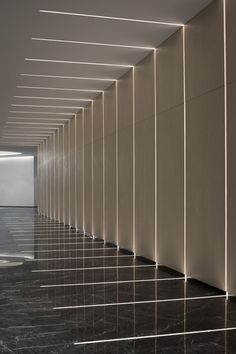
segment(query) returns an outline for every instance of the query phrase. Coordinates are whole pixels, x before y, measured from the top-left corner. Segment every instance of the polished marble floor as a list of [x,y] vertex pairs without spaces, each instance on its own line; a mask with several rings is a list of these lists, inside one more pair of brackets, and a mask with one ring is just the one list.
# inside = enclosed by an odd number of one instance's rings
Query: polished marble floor
[[51,353],[73,354],[77,353],[118,354],[137,353],[141,354],[168,353],[178,354],[193,353],[236,353],[236,299],[231,297],[227,299],[225,293],[192,279],[185,280],[183,275],[160,265],[156,268],[155,264],[138,257],[134,259],[133,254],[124,250],[117,250],[115,246],[79,233],[58,223],[37,215],[36,210],[29,208],[0,208],[0,353],[38,354]]

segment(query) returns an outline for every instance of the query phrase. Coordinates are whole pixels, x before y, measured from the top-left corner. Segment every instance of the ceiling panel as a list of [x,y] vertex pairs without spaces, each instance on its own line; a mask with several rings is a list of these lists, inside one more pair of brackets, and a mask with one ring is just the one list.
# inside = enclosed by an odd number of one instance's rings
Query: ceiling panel
[[[6,0],[1,2],[0,9],[1,76],[0,87],[0,133],[8,117],[61,117],[65,116],[70,117],[79,110],[75,108],[64,108],[58,106],[73,107],[85,106],[88,102],[74,101],[74,99],[93,99],[100,91],[105,89],[150,52],[150,47],[157,47],[174,32],[180,28],[177,24],[183,24],[211,2],[211,0],[123,0],[116,1],[104,0],[95,1],[91,0]],[[74,14],[70,15],[40,12],[40,10],[61,11]],[[33,59],[60,61],[58,62],[30,61],[26,58]],[[32,40],[32,37],[54,40],[58,41],[46,41]],[[55,98],[73,98],[71,102],[67,100],[62,101]],[[85,43],[66,43],[65,41],[87,42]],[[16,97],[12,96],[28,96],[36,98]],[[54,98],[54,100],[44,99],[40,97]],[[106,16],[110,18],[102,18],[98,16]],[[27,131],[26,127],[20,129]]]

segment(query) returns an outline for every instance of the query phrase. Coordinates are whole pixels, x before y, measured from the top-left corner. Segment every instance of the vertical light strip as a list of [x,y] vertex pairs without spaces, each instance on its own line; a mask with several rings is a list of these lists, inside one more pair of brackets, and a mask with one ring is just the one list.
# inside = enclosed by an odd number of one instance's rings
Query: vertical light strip
[[157,51],[155,48],[153,52],[154,56],[154,102],[155,122],[155,133],[154,131],[155,137],[155,149],[154,156],[155,182],[154,192],[155,196],[155,206],[154,210],[155,210],[154,220],[155,224],[154,227],[154,235],[155,239],[154,244],[155,250],[154,250],[156,266],[158,266],[157,253],[157,72],[156,68],[157,62]]
[[55,167],[56,162],[55,159],[56,161],[55,150],[55,145],[56,135],[54,131],[53,136],[53,211],[52,209],[53,220],[57,219],[55,217],[56,212],[55,209],[56,202],[55,204],[55,200],[56,192],[55,187],[55,177],[56,165]]
[[63,167],[62,175],[63,193],[63,221],[64,225],[66,223],[65,220],[65,141],[64,141],[65,139],[65,127],[63,124],[63,137],[62,141],[63,141],[62,145],[63,157],[62,165]]
[[71,189],[71,162],[70,158],[71,152],[71,141],[70,137],[71,129],[71,120],[69,120],[68,125],[67,143],[67,152],[68,170],[68,207],[68,225],[71,226]]
[[227,101],[227,25],[226,4],[226,0],[223,0],[223,20],[224,42],[224,127],[225,133],[224,131],[225,149],[225,290],[228,296],[228,271],[227,273],[228,267],[228,213],[228,202],[227,198],[228,194],[228,177],[227,150],[227,120],[228,116]]
[[187,254],[187,239],[186,241],[187,234],[186,230],[187,214],[187,145],[186,126],[187,120],[186,122],[187,117],[186,96],[186,45],[185,30],[185,26],[183,26],[183,79],[183,89],[184,111],[184,119],[183,126],[184,124],[183,130],[184,128],[184,194],[183,198],[184,198],[183,202],[184,210],[184,218],[183,223],[184,223],[183,227],[184,233],[183,238],[184,236],[183,244],[184,242],[183,248],[184,246],[184,269],[185,281],[187,281],[187,264],[186,260]]
[[85,177],[84,168],[85,164],[84,161],[85,157],[84,146],[85,141],[84,140],[84,108],[82,111],[82,196],[83,202],[82,200],[83,206],[83,226],[82,224],[83,229],[83,233],[85,233]]
[[78,138],[77,134],[78,124],[78,116],[76,113],[75,118],[75,130],[74,134],[75,144],[75,162],[74,160],[75,168],[75,206],[75,226],[77,232],[78,230],[78,192],[77,183],[78,171],[77,167],[78,151],[78,147],[77,142]]
[[92,179],[92,187],[91,185],[92,193],[92,212],[91,210],[92,214],[92,235],[94,238],[94,171],[93,164],[94,166],[93,159],[93,124],[94,106],[94,100],[91,104],[91,151],[92,149],[91,153],[92,157],[91,160],[92,167],[91,165],[92,176],[91,181]]
[[133,86],[132,84],[133,92],[133,116],[133,247],[134,257],[136,257],[136,228],[135,221],[136,211],[135,204],[136,200],[135,195],[136,186],[135,181],[135,67],[132,68],[132,72]]
[[118,81],[117,79],[115,85],[116,93],[116,134],[116,243],[119,250],[119,223],[118,225],[119,219],[118,209],[119,203],[119,181],[118,172],[119,174],[118,150],[119,145],[118,138]]
[[106,238],[105,215],[105,203],[106,205],[105,196],[105,187],[106,183],[105,178],[105,111],[104,107],[105,103],[105,94],[103,90],[102,95],[102,141],[103,163],[103,207],[102,205],[103,213],[103,236],[104,242],[106,242]]

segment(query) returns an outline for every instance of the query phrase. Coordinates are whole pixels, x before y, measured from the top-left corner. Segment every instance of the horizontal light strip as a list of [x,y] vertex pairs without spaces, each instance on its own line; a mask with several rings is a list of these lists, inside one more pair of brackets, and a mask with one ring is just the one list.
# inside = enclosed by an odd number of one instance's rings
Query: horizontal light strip
[[152,267],[156,267],[156,265],[152,265],[149,264],[145,265],[141,265],[123,266],[116,266],[98,267],[80,268],[55,269],[45,270],[32,270],[33,273],[48,272],[55,272],[74,271],[91,270],[104,269],[108,269],[133,268],[139,268]]
[[[80,245],[87,244],[93,244],[92,240],[91,242],[74,242],[58,243],[36,243],[38,242],[31,244],[19,244],[19,246],[48,246],[59,245],[63,246],[68,245],[77,245],[82,244]],[[100,242],[94,242],[97,244],[104,244],[104,242],[102,241]]]
[[114,342],[119,342],[135,340],[150,339],[155,338],[170,337],[181,336],[198,334],[211,333],[224,332],[236,330],[236,327],[230,327],[232,328],[228,328],[212,329],[195,331],[183,332],[177,332],[164,334],[148,335],[130,337],[116,338],[112,339],[108,339],[91,341],[78,342],[74,342],[74,345],[81,345],[98,344]]
[[134,283],[147,282],[151,282],[166,281],[181,280],[185,280],[185,278],[184,277],[181,277],[177,278],[169,278],[151,279],[144,279],[117,281],[110,281],[85,283],[64,284],[52,285],[43,285],[39,286],[42,288],[46,288],[65,287],[69,287],[86,286],[97,285],[116,284]]
[[34,74],[26,74],[24,73],[19,75],[22,75],[20,76],[35,77],[51,78],[66,79],[84,80],[97,81],[102,81],[115,82],[116,80],[117,79],[104,78],[100,78],[82,77],[68,76],[52,75]]
[[62,112],[42,112],[26,111],[18,111],[12,110],[8,112],[13,113],[17,113],[32,114],[36,114],[51,115],[55,115],[74,116],[74,113],[70,112],[66,113]]
[[32,40],[37,41],[52,42],[61,43],[76,44],[89,45],[98,46],[115,47],[122,48],[146,50],[153,50],[156,48],[154,47],[137,46],[129,45],[118,44],[108,43],[98,42],[80,41],[71,40],[57,39],[47,38],[33,37]]
[[56,88],[52,87],[32,86],[17,86],[17,88],[24,89],[30,89],[47,90],[64,91],[84,92],[99,93],[104,91],[102,90],[84,89],[80,89],[66,88]]
[[64,109],[81,109],[85,107],[69,106],[63,106],[47,105],[35,105],[19,104],[11,104],[11,106],[16,107],[33,107],[40,108],[38,107],[47,108],[55,108],[59,109],[63,108]]
[[13,96],[14,98],[27,99],[32,99],[47,100],[51,100],[68,101],[86,101],[90,102],[94,101],[92,99],[88,99],[84,98],[83,99],[79,98],[65,98],[51,97],[29,96]]
[[145,23],[150,24],[163,25],[170,26],[181,27],[185,25],[181,23],[179,23],[168,22],[149,20],[139,19],[130,18],[118,17],[111,16],[97,15],[80,13],[68,12],[57,11],[45,10],[39,10],[40,13],[54,14],[58,15],[62,15],[75,16],[92,18],[103,19],[121,21],[133,22],[140,23]]
[[96,62],[92,62],[74,61],[65,60],[49,59],[31,58],[25,58],[25,61],[36,62],[56,63],[68,64],[85,65],[100,66],[117,67],[128,68],[132,68],[133,66],[134,65],[120,64],[106,63]]
[[185,301],[198,300],[209,299],[222,298],[226,298],[226,295],[216,295],[212,296],[207,296],[183,298],[168,299],[158,300],[151,300],[135,301],[115,303],[98,304],[84,305],[79,305],[59,307],[54,307],[55,310],[71,309],[78,308],[88,308],[103,307],[118,306],[122,306],[138,304],[155,303],[161,303],[172,302]]
[[27,261],[35,261],[33,262],[42,261],[47,261],[64,260],[69,260],[86,259],[91,259],[108,258],[129,258],[134,256],[132,255],[122,255],[116,254],[118,255],[111,255],[105,256],[107,255],[99,256],[94,256],[76,257],[71,257],[49,258],[35,259],[31,259]]
[[43,123],[43,126],[62,126],[63,124],[64,123],[59,123],[55,122],[51,123],[43,122],[45,123],[35,122],[22,122],[12,121],[8,121],[7,120],[6,125],[21,125],[19,126],[24,125],[42,125]]
[[[43,250],[37,250],[37,253],[43,253],[60,252],[68,252],[89,251],[103,250],[112,249],[116,249],[118,248],[111,247],[107,248],[105,247],[102,247],[98,248],[87,248],[83,249],[85,248],[73,249],[66,249],[50,250],[47,249]],[[23,252],[31,252],[33,251],[23,250],[25,251],[20,251]]]
[[54,121],[67,121],[70,119],[68,118],[52,118],[36,117],[21,117],[17,116],[19,117],[8,117],[8,119],[9,119],[26,120],[24,119],[29,120],[37,120],[44,121],[44,120],[48,121],[48,120],[53,122]]

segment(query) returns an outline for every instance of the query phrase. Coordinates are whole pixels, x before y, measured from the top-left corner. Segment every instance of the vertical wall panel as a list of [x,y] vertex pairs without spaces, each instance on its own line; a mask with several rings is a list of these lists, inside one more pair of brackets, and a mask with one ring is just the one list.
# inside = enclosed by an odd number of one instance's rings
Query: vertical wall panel
[[105,157],[105,221],[105,232],[106,240],[115,243],[117,242],[116,228],[117,218],[117,214],[116,189],[116,185],[117,181],[116,176],[116,114],[116,86],[114,83],[109,89],[104,92],[104,135]]
[[228,256],[228,289],[229,293],[236,295],[236,276],[235,278],[236,260],[235,254],[236,246],[236,194],[236,70],[235,66],[236,58],[236,24],[235,20],[236,6],[236,2],[233,0],[226,0],[227,19],[227,72],[227,82],[228,104],[227,108],[228,128],[227,134],[228,134],[228,186],[228,250],[227,248]]
[[[77,127],[76,125],[77,133],[77,182],[76,180],[77,186],[77,221],[78,227],[80,230],[84,230],[84,203],[83,199],[84,195],[83,194],[84,182],[83,177],[84,179],[84,172],[83,167],[84,163],[83,158],[84,160],[84,143],[83,138],[84,140],[83,121],[83,114],[81,113],[77,115]],[[88,162],[90,165],[90,179],[89,177],[90,185],[90,192],[91,190],[91,155],[90,158]],[[88,129],[90,130],[90,137],[91,135],[91,126],[90,124],[89,128],[87,124]],[[90,208],[91,206],[91,200],[90,202]],[[90,147],[91,145],[91,140],[90,142]],[[91,223],[91,220],[88,221]],[[91,219],[91,214],[90,217]]]
[[154,247],[155,243],[155,160],[155,114],[154,81],[154,57],[153,52],[135,67],[135,125],[135,233],[136,253],[154,260],[155,256],[155,251]]
[[70,219],[69,221],[70,213],[70,192],[69,194],[70,188],[70,171],[69,150],[70,132],[69,127],[69,123],[64,124],[64,155],[63,153],[64,163],[63,167],[64,169],[64,223],[69,226]]
[[59,164],[59,133],[58,129],[55,133],[54,145],[55,159],[54,163],[55,165],[54,169],[55,167],[54,184],[55,182],[54,191],[55,194],[54,199],[54,204],[55,202],[54,209],[54,216],[55,220],[59,220],[59,190],[58,186]]
[[223,25],[223,4],[222,0],[215,0],[206,9],[189,22],[186,29],[186,67],[187,109],[187,271],[189,275],[220,288],[224,288],[225,275],[225,245],[224,178],[224,100]]
[[[85,214],[84,217],[84,221],[85,225],[84,226],[85,232],[92,234],[92,108],[91,104],[85,108],[84,113],[84,210]],[[78,210],[80,206],[82,205],[78,205]],[[81,227],[81,225],[78,226]]]
[[63,222],[64,218],[64,213],[63,215],[64,207],[64,172],[63,161],[64,161],[63,157],[64,147],[63,149],[64,143],[64,127],[60,127],[59,130],[59,134],[58,138],[59,142],[58,141],[59,146],[59,150],[58,152],[59,156],[58,163],[58,170],[59,168],[58,175],[58,191],[59,197],[58,195],[59,203],[59,221],[62,222]]
[[184,170],[184,107],[183,103],[184,97],[183,74],[183,31],[179,30],[167,40],[158,48],[156,61],[157,65],[156,69],[157,77],[157,187],[157,246],[157,258],[160,263],[171,267],[181,272],[184,272]]
[[94,235],[103,238],[103,103],[102,94],[94,100],[93,115],[93,212],[94,210],[93,219],[93,231]]
[[118,158],[118,232],[119,246],[133,251],[133,78],[132,69],[128,73],[118,80]]
[[70,183],[70,189],[69,187],[70,199],[69,197],[70,208],[69,225],[73,227],[75,227],[75,217],[76,219],[75,212],[75,205],[76,201],[75,192],[75,163],[75,130],[76,126],[75,121],[76,117],[70,119],[69,124],[69,132],[70,130],[69,138],[70,136],[69,145],[69,153],[68,157],[70,162],[69,167],[70,175],[69,173]]

